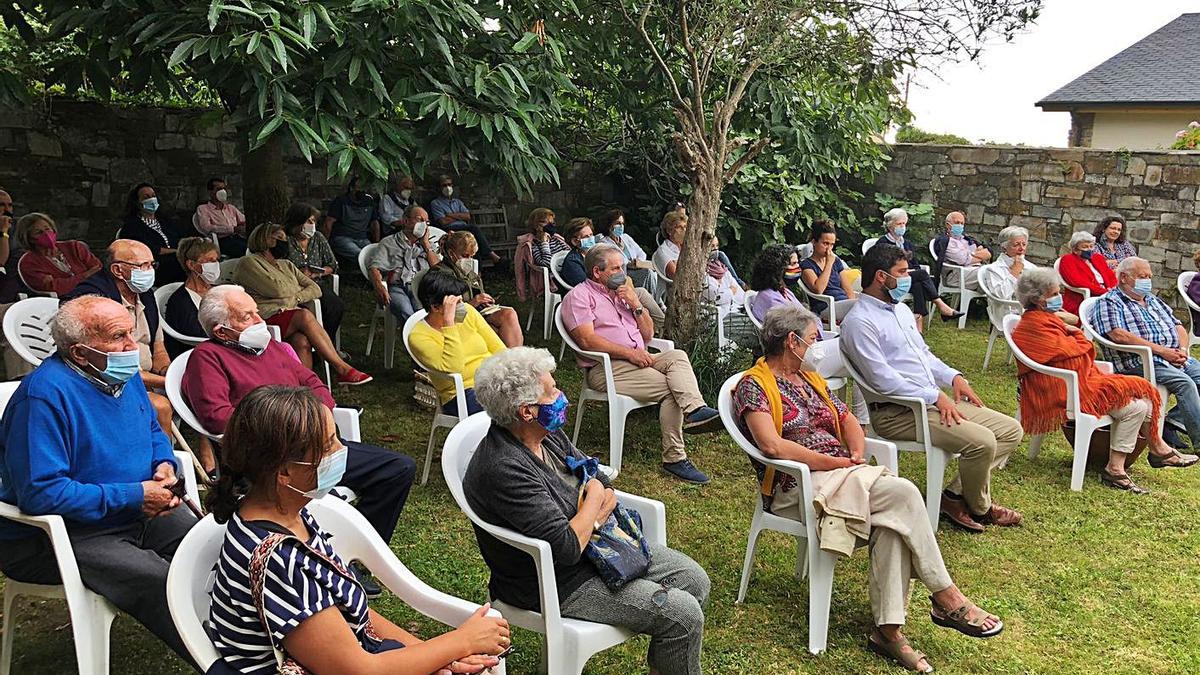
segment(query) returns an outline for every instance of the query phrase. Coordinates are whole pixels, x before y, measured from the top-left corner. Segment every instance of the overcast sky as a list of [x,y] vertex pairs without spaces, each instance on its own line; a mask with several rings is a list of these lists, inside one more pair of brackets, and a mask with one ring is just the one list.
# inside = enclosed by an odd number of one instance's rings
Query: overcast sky
[[913,79],[907,98],[917,126],[928,131],[959,134],[974,142],[982,139],[997,142],[1047,146],[1066,146],[1070,114],[1063,112],[1042,112],[1034,103],[1184,13],[1200,11],[1200,0],[1045,0],[1040,20],[1011,42],[988,45],[977,62],[942,67],[936,75],[923,73]]

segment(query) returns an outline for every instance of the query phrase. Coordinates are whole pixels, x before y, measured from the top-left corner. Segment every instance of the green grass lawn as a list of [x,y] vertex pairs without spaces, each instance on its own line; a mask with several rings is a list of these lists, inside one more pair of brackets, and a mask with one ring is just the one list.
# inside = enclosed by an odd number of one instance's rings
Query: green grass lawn
[[[1199,529],[1193,524],[1200,510],[1200,469],[1152,471],[1143,459],[1134,469],[1135,479],[1154,493],[1138,497],[1102,487],[1091,470],[1080,494],[1069,491],[1070,453],[1061,436],[1048,440],[1038,460],[1028,460],[1024,443],[993,481],[996,501],[1024,512],[1025,526],[973,536],[942,526],[939,542],[953,578],[969,596],[1004,619],[1007,627],[1000,637],[982,642],[933,625],[928,618],[929,600],[917,582],[907,634],[940,672],[1058,673],[1067,672],[1200,673],[1200,643],[1193,627],[1200,616]],[[666,478],[659,468],[659,431],[655,411],[634,411],[629,422],[619,488],[662,500],[666,504],[670,544],[695,558],[707,571],[714,583],[707,618],[703,664],[710,673],[871,673],[899,671],[864,649],[871,623],[864,551],[837,564],[827,652],[815,657],[807,653],[807,586],[793,576],[796,544],[776,532],[762,535],[746,604],[734,605],[756,486],[748,461],[724,434],[689,439],[689,454],[714,480],[706,487],[689,486]],[[391,546],[401,560],[426,582],[448,593],[479,602],[485,601],[487,575],[466,517],[456,507],[435,464],[428,486],[414,488]],[[356,363],[377,378],[373,384],[335,393],[341,403],[364,406],[363,439],[397,449],[423,462],[431,414],[412,407],[411,365],[401,345],[394,370],[383,371],[380,340],[371,359],[362,358],[367,326],[346,320],[343,345],[356,356]],[[1015,411],[1015,369],[1000,353],[988,371],[981,370],[987,335],[986,319],[976,317],[963,332],[938,322],[927,336],[932,347],[947,363],[965,372],[987,404],[1012,415]],[[62,602],[21,599],[13,673],[60,673],[74,670],[69,618]],[[127,616],[114,623],[112,646],[113,674],[187,672],[166,648]],[[645,638],[596,655],[588,664],[588,673],[644,673]],[[373,605],[388,616],[426,636],[442,630],[387,594]],[[539,636],[518,630],[509,673],[535,672],[538,662]],[[608,443],[602,408],[593,407],[579,444],[584,451],[599,453]],[[580,375],[569,355],[555,377],[570,398],[579,395]],[[924,458],[909,452],[901,456],[901,474],[924,488]],[[347,288],[351,317],[369,316],[367,295],[359,288]],[[511,287],[491,290],[507,303],[515,299]],[[546,345],[557,352],[556,338]]]

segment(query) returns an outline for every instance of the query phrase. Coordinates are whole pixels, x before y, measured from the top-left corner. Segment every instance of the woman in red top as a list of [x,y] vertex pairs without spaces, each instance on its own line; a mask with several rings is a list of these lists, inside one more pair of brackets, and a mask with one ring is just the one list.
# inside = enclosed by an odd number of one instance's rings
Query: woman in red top
[[[1058,272],[1066,286],[1090,290],[1092,298],[1101,295],[1117,285],[1117,279],[1114,273],[1107,265],[1104,257],[1094,250],[1096,243],[1095,237],[1087,231],[1077,231],[1072,236],[1069,243],[1069,252],[1059,259],[1056,266]],[[1080,293],[1063,288],[1063,310],[1077,316],[1083,298]]]
[[14,235],[18,245],[27,251],[19,260],[17,264],[20,277],[33,292],[63,294],[71,291],[83,280],[100,270],[102,266],[100,261],[82,241],[58,241],[56,225],[50,217],[41,213],[31,213],[24,216],[17,222]]

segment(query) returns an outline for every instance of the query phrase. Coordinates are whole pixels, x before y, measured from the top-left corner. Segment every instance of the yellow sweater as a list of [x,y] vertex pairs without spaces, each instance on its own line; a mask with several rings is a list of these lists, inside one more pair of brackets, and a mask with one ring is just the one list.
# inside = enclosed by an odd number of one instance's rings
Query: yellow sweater
[[267,318],[281,311],[291,309],[321,297],[322,291],[320,286],[297,269],[293,263],[288,260],[276,260],[274,265],[260,254],[252,254],[242,258],[233,276],[233,282],[244,287],[246,291],[256,301],[260,315]]
[[[426,321],[418,321],[410,336],[410,345],[416,357],[425,365],[440,372],[462,374],[465,389],[473,388],[476,369],[487,358],[505,349],[505,345],[491,327],[476,310],[468,305],[466,318],[463,323],[447,326],[439,330],[433,327]],[[443,405],[456,397],[453,380],[434,374],[432,378]]]

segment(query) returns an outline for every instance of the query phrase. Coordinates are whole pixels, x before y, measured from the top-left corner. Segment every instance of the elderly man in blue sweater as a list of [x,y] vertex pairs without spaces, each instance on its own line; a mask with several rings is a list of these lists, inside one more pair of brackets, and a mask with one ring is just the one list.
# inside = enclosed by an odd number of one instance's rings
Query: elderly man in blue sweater
[[[162,431],[139,374],[139,354],[132,317],[119,303],[97,296],[87,296],[63,303],[50,325],[57,351],[22,381],[0,418],[0,499],[32,515],[57,514],[65,520],[83,583],[147,627],[190,664],[191,660],[172,622],[167,605],[165,587],[171,557],[189,528],[197,521],[171,492],[178,471],[170,442]],[[59,584],[59,573],[49,541],[41,531],[9,521],[0,521],[0,571],[11,579],[33,583]]]

